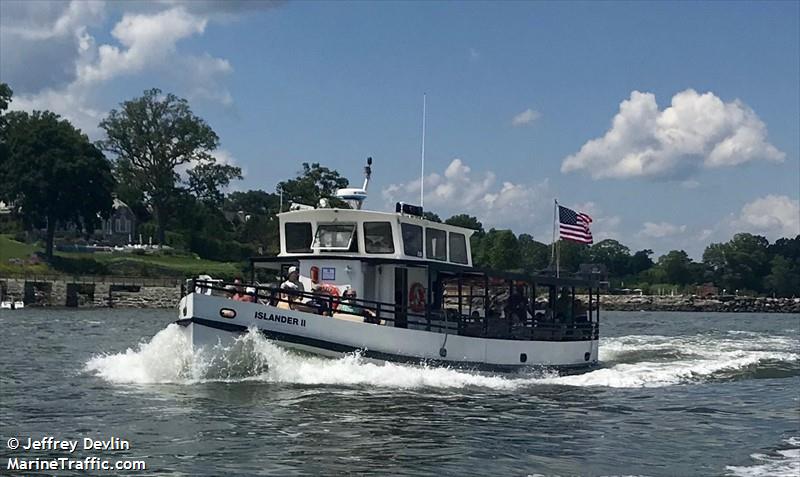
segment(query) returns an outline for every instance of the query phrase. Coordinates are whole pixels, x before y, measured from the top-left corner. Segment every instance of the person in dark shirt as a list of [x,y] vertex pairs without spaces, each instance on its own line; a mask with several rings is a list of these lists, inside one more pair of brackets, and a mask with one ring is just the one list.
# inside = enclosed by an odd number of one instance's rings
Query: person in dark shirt
[[330,306],[330,302],[329,295],[323,287],[318,286],[313,289],[314,297],[304,305],[313,310],[313,312],[324,316],[332,316],[332,312]]

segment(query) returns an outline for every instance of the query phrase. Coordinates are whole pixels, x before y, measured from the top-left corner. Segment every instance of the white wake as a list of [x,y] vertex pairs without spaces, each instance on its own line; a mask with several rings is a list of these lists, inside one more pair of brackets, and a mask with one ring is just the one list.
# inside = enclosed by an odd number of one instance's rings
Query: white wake
[[705,381],[726,373],[734,375],[768,363],[777,363],[796,368],[800,362],[800,341],[794,338],[744,334],[728,339],[693,336],[672,337],[643,335],[601,339],[600,358],[606,366],[582,374],[560,375],[553,371],[532,370],[528,373],[500,374],[487,374],[447,368],[394,364],[374,364],[354,354],[338,359],[329,359],[287,351],[262,337],[258,332],[248,332],[229,348],[206,350],[194,354],[190,344],[178,325],[171,324],[148,341],[120,353],[94,356],[86,363],[85,370],[113,383],[151,384],[156,383],[187,384],[210,381],[254,381],[322,385],[365,385],[389,388],[451,388],[480,387],[503,390],[536,385],[549,385],[621,387],[657,387]]
[[726,469],[730,475],[741,477],[797,477],[800,473],[800,438],[794,437],[784,440],[784,449],[779,449],[769,454],[757,453],[749,455],[756,463],[749,466],[727,466]]

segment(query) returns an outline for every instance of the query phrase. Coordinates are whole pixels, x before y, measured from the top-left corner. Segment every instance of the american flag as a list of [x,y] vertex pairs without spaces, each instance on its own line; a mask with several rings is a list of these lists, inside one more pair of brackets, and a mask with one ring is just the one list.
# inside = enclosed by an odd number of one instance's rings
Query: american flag
[[573,210],[559,205],[559,230],[561,239],[569,240],[581,243],[589,244],[593,244],[593,238],[589,226],[592,222],[592,218],[586,214],[581,212],[576,212]]

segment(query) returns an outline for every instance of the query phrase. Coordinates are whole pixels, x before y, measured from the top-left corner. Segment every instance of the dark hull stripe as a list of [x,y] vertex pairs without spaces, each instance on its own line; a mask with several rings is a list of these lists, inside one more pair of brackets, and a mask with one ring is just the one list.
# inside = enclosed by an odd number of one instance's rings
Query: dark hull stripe
[[[342,353],[351,353],[358,352],[361,356],[372,359],[412,364],[422,364],[474,370],[501,371],[512,371],[526,368],[545,367],[549,369],[580,370],[595,366],[596,364],[590,362],[572,365],[500,365],[477,362],[455,361],[422,358],[388,353],[350,346],[324,340],[258,328],[261,333],[268,339],[307,346]],[[186,319],[178,319],[175,323],[182,326],[187,326],[191,323],[234,333],[246,333],[248,328],[241,325],[194,317]]]

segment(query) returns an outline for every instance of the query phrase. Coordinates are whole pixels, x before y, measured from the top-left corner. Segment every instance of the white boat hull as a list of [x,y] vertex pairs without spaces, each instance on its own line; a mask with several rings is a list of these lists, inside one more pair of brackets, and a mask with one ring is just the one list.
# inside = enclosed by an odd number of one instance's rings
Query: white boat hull
[[332,357],[336,357],[358,351],[367,359],[404,362],[440,364],[450,366],[481,368],[519,368],[527,366],[545,366],[579,368],[598,364],[598,340],[570,341],[536,341],[478,338],[363,323],[280,308],[262,304],[235,301],[220,297],[197,294],[189,294],[180,301],[178,323],[185,327],[194,348],[209,348],[221,343],[225,345],[249,329],[256,328],[268,338],[285,347]]

